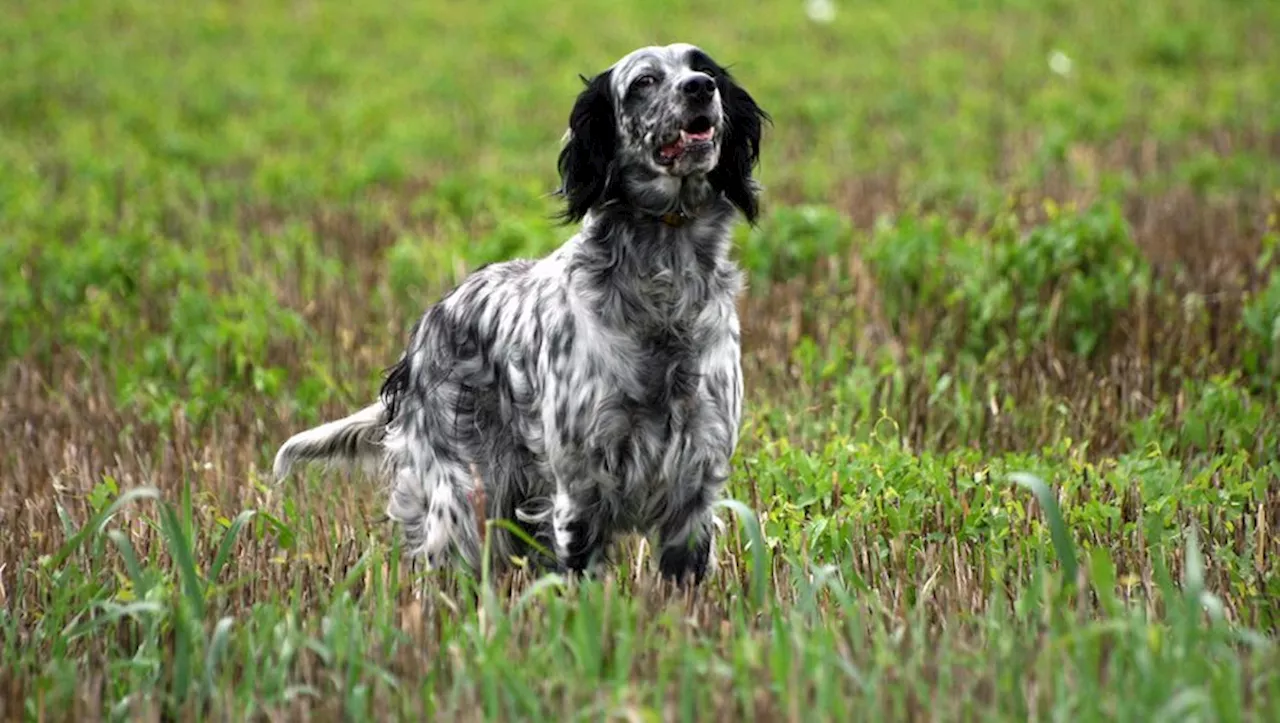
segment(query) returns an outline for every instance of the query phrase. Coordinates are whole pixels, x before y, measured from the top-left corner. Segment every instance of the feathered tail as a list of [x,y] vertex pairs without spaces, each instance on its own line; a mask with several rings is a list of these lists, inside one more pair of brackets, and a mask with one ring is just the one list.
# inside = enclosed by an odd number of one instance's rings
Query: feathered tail
[[276,454],[273,466],[273,474],[276,480],[284,479],[297,462],[318,461],[341,461],[352,465],[365,464],[378,461],[383,453],[383,442],[387,417],[387,407],[380,401],[342,419],[332,421],[294,435],[285,442]]

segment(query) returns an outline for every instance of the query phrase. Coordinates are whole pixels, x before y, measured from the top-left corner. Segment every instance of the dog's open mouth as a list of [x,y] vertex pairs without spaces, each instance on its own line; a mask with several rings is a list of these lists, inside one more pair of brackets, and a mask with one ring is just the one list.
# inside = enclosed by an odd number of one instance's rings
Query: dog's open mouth
[[706,116],[697,116],[685,125],[675,140],[659,148],[656,155],[658,162],[664,165],[670,164],[692,150],[704,150],[710,146],[714,138],[715,128],[710,118]]

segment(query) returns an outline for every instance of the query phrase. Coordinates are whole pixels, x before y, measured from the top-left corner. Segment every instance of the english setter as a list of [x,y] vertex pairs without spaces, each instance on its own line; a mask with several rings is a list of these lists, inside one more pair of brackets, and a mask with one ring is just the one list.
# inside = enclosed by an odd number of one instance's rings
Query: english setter
[[408,549],[434,569],[453,559],[478,570],[482,549],[476,503],[486,518],[505,518],[555,556],[540,559],[523,539],[495,525],[490,533],[494,566],[501,568],[515,554],[556,569],[580,572],[600,564],[614,535],[636,531],[654,537],[661,575],[698,582],[714,567],[712,506],[722,491],[737,444],[743,396],[737,299],[742,277],[729,255],[735,212],[755,223],[759,188],[752,175],[768,115],[709,54],[690,44],[636,49],[590,80],[575,102],[558,162],[565,220],[582,226],[564,245],[540,260],[512,260],[480,267],[429,309],[414,324],[406,350],[384,379],[379,401],[350,416],[297,434],[280,447],[273,466],[279,480],[300,460],[379,461],[392,486],[387,512],[403,529]]

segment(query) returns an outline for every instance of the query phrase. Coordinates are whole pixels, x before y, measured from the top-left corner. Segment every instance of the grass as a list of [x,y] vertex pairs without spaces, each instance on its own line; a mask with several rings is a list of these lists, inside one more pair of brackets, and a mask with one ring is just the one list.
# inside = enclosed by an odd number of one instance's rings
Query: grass
[[[30,4],[8,11],[0,35],[0,660],[0,717],[41,720],[434,717],[450,719],[751,719],[1272,720],[1280,711],[1280,273],[1275,272],[1280,231],[1280,10],[1265,0],[1047,3],[1018,0],[837,3],[833,21],[811,21],[802,4],[525,2],[384,4],[203,2],[181,6],[121,0]],[[719,550],[723,570],[694,594],[661,587],[638,544],[623,545],[613,572],[597,582],[420,573],[403,564],[376,485],[365,477],[315,474],[280,487],[264,479],[272,452],[289,432],[363,403],[418,312],[476,264],[549,250],[568,232],[552,222],[556,144],[579,82],[637,44],[694,41],[728,63],[776,121],[764,144],[765,219],[738,232],[737,254],[751,281],[742,305],[749,403]]]

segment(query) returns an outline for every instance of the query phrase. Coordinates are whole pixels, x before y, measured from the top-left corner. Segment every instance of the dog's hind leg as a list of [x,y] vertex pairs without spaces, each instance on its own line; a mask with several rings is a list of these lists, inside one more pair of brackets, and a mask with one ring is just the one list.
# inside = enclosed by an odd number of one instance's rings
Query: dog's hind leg
[[406,552],[411,556],[416,556],[423,547],[427,538],[431,491],[412,467],[403,466],[395,473],[386,510],[387,516],[400,525]]
[[473,485],[471,472],[459,463],[437,460],[421,472],[411,467],[403,468],[396,476],[387,509],[387,515],[401,525],[408,554],[423,560],[428,569],[437,569],[447,565],[451,556],[455,555],[474,570],[479,570],[481,547],[473,499]]
[[430,490],[430,497],[425,514],[422,544],[418,552],[426,561],[428,567],[433,569],[445,566],[451,555],[455,555],[475,572],[480,569],[481,543],[474,506],[475,482],[469,467],[458,461],[437,458],[436,463],[429,468],[425,476],[426,488]]
[[595,574],[604,563],[614,535],[615,516],[610,501],[601,495],[597,485],[582,485],[576,490],[561,482],[552,500],[553,507],[552,516],[556,553],[562,566],[572,573]]

